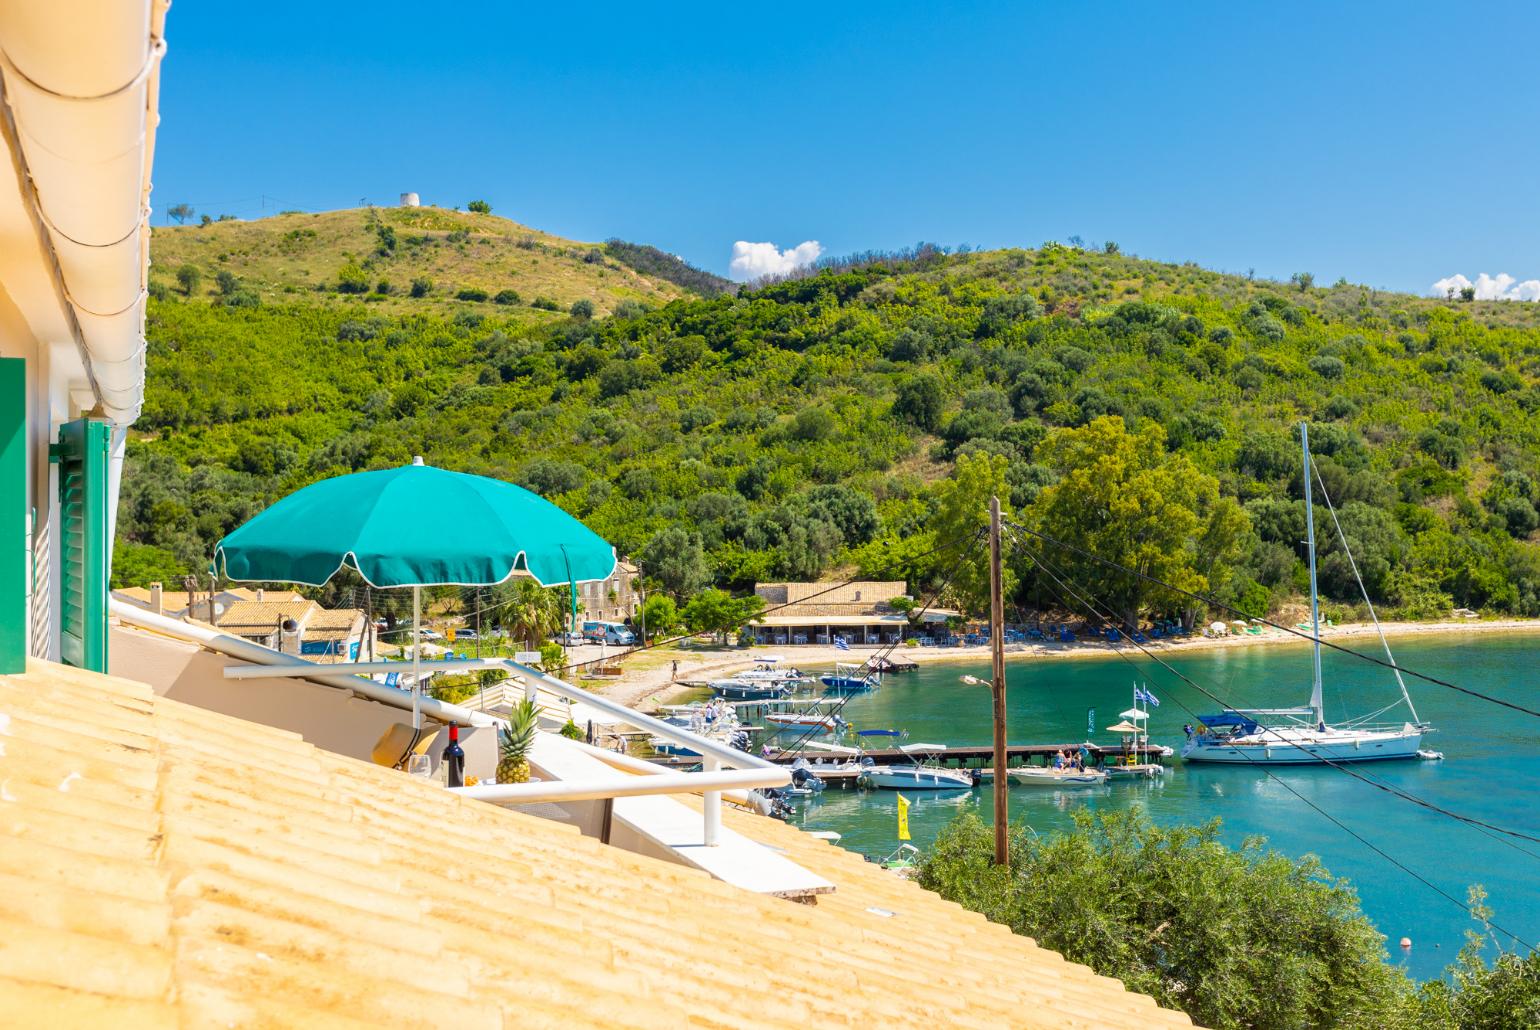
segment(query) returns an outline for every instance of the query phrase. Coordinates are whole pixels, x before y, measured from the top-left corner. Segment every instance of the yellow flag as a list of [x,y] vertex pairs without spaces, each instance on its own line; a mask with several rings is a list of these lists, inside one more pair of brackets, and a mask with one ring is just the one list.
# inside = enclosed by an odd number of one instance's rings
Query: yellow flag
[[452,627],[446,630],[447,643],[454,643],[456,636],[456,630]]
[[897,794],[898,828],[898,840],[907,841],[911,839],[908,823],[908,811],[910,803],[902,794]]

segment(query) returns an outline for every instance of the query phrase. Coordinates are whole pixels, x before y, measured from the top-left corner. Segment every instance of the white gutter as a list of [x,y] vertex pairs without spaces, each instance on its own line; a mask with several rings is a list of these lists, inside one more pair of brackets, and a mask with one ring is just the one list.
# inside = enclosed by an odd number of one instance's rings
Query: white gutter
[[[292,655],[282,654],[252,642],[195,624],[160,615],[113,598],[110,602],[110,613],[126,623],[190,641],[222,654],[259,665],[279,667],[291,675],[296,664],[310,664],[315,671],[303,677],[307,681],[349,691],[360,697],[409,712],[413,709],[412,692],[388,686],[368,678],[327,671],[333,666],[297,662]],[[489,715],[424,696],[420,701],[422,714],[441,723],[480,728],[492,727],[500,721]]]
[[158,101],[158,65],[164,50],[163,32],[168,0],[49,0],[45,3],[0,3],[0,69],[35,208],[75,330],[87,375],[103,415],[120,431],[136,420],[142,406],[144,374],[144,320],[149,247],[149,191]]

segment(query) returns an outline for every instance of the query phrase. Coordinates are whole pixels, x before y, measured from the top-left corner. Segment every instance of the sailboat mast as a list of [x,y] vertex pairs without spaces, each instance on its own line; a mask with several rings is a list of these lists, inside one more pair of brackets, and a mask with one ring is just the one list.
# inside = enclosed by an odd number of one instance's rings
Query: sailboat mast
[[1324,722],[1322,687],[1319,606],[1318,599],[1315,537],[1314,533],[1312,495],[1312,466],[1308,440],[1308,424],[1302,421],[1300,429],[1303,457],[1303,479],[1307,526],[1308,559],[1313,647],[1313,679],[1310,706],[1313,712],[1313,719],[1318,725]]

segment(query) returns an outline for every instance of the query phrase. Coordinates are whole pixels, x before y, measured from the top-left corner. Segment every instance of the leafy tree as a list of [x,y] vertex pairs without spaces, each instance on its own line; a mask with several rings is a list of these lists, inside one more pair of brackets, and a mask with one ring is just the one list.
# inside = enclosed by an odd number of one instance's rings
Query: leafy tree
[[856,546],[868,542],[876,533],[879,523],[875,505],[869,496],[842,484],[828,484],[816,487],[805,495],[805,507],[811,517],[834,526],[839,531],[846,546]]
[[121,540],[114,546],[112,555],[111,584],[112,590],[127,587],[146,587],[153,582],[160,582],[178,589],[188,568],[167,548]]
[[764,599],[756,595],[734,597],[724,591],[713,588],[703,591],[695,596],[686,604],[681,613],[685,623],[692,632],[716,634],[721,640],[751,622],[765,607]]
[[570,307],[569,312],[574,318],[583,319],[590,319],[594,317],[595,309],[592,301],[585,298],[575,301]]
[[1383,938],[1361,912],[1356,894],[1344,882],[1333,880],[1313,856],[1296,861],[1269,849],[1255,836],[1234,850],[1219,842],[1217,818],[1201,827],[1158,828],[1136,809],[1128,812],[1076,813],[1074,831],[1049,836],[1022,827],[1013,832],[1008,866],[993,866],[993,830],[970,811],[955,819],[920,863],[919,883],[1063,954],[1191,1016],[1197,1025],[1219,1028],[1377,1027],[1396,1024],[1404,1012],[1409,987],[1403,975],[1385,961]]
[[239,288],[239,281],[233,273],[227,270],[220,270],[215,277],[217,287],[221,295],[228,296],[237,292]]
[[467,204],[467,210],[474,213],[486,214],[490,214],[492,210],[491,205],[484,200],[477,199],[472,201]]
[[197,266],[190,264],[185,264],[177,268],[176,279],[185,296],[192,297],[197,291],[202,281],[202,273]]
[[[1000,497],[1003,519],[1012,519],[1014,515],[1008,500],[1010,493],[1006,479],[1007,460],[1002,456],[983,452],[959,457],[952,476],[941,484],[936,495],[936,510],[931,522],[937,549],[946,552],[937,558],[950,580],[949,594],[966,613],[987,613],[989,605],[989,549],[983,534],[989,524],[989,502],[991,497]],[[1006,568],[1004,580],[1005,594],[1010,595],[1014,591],[1015,574]]]
[[187,219],[193,216],[194,210],[191,206],[185,203],[178,203],[167,208],[166,212],[168,216],[174,218],[180,224],[185,224]]
[[1120,417],[1104,417],[1078,429],[1062,429],[1051,434],[1039,448],[1040,457],[1060,478],[1041,492],[1030,516],[1040,531],[1070,546],[1041,545],[1046,560],[1127,625],[1137,624],[1142,611],[1155,605],[1167,611],[1183,606],[1190,624],[1196,614],[1179,596],[1153,586],[1149,581],[1102,563],[1107,561],[1188,591],[1204,592],[1228,579],[1228,568],[1238,556],[1248,520],[1233,498],[1220,498],[1217,479],[1201,472],[1182,454],[1168,455],[1164,449],[1164,432],[1158,424],[1147,423],[1131,434]]
[[933,432],[939,428],[943,402],[943,394],[940,381],[931,374],[920,374],[906,379],[899,385],[897,396],[892,409],[894,415],[923,430]]
[[636,621],[645,627],[648,638],[668,635],[676,631],[682,624],[678,608],[674,599],[667,594],[655,593],[648,596],[642,607],[641,618]]
[[416,298],[426,297],[432,290],[432,281],[424,277],[414,277],[411,282],[409,292],[411,297]]
[[1297,272],[1290,277],[1290,281],[1302,292],[1308,291],[1314,284],[1314,277],[1312,273],[1306,272]]
[[520,303],[521,298],[518,292],[510,288],[501,290],[493,296],[494,303],[501,305],[516,305]]
[[700,536],[679,526],[672,526],[657,532],[642,551],[646,569],[669,591],[678,599],[697,593],[710,580]]

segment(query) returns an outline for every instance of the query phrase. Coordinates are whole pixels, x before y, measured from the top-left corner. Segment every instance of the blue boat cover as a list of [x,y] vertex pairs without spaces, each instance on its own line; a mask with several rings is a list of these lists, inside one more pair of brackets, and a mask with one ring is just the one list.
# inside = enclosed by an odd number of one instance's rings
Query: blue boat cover
[[1255,733],[1259,727],[1258,723],[1249,716],[1233,711],[1227,711],[1219,714],[1201,716],[1198,721],[1211,728],[1215,728],[1232,726],[1241,728],[1244,733]]
[[856,731],[858,736],[888,736],[897,737],[903,735],[903,731],[890,729],[872,729]]

